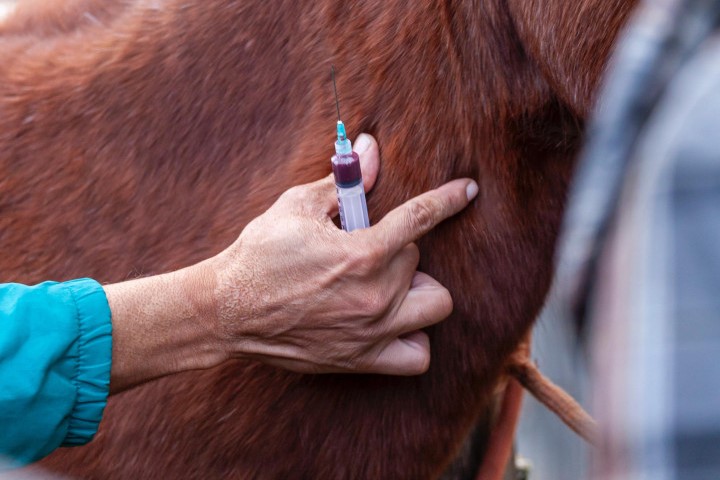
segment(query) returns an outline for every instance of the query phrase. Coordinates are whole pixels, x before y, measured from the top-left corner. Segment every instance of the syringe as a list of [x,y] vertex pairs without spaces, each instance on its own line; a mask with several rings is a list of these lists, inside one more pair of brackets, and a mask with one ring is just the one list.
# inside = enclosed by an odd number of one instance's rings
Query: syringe
[[353,152],[351,142],[347,137],[345,127],[340,118],[339,104],[335,82],[334,67],[332,67],[332,76],[338,117],[337,126],[337,139],[335,143],[335,154],[332,158],[332,166],[337,192],[341,222],[342,228],[348,232],[358,229],[369,227],[369,219],[358,154]]

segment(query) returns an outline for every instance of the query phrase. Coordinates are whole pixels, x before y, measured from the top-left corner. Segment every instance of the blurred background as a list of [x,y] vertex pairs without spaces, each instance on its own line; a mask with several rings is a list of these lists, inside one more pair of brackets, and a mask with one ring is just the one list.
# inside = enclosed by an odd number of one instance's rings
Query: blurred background
[[[523,400],[523,406],[516,438],[516,448],[519,463],[527,466],[527,480],[576,480],[586,478],[589,456],[588,446],[543,405],[536,401],[530,394],[526,393]],[[546,307],[534,327],[531,358],[536,362],[542,373],[576,399],[588,411],[592,410],[588,402],[588,366],[584,351],[578,343],[574,325],[557,305],[552,292],[546,302]]]

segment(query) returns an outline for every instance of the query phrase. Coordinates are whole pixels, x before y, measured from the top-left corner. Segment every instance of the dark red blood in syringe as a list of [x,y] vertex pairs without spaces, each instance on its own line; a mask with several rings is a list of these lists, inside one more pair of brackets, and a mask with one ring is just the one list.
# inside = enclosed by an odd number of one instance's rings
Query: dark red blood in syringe
[[333,157],[332,166],[336,184],[341,187],[351,187],[357,185],[361,179],[361,173],[359,160],[359,156],[354,152],[352,152],[352,156],[348,155],[344,155],[342,158]]

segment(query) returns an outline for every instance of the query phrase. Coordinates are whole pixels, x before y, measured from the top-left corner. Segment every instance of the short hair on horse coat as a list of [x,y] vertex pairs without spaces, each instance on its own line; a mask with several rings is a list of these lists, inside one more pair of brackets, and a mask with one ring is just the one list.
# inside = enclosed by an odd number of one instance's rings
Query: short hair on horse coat
[[69,475],[92,478],[163,477],[206,478],[435,478],[451,460],[476,419],[489,413],[490,400],[508,356],[531,326],[550,284],[554,244],[585,116],[611,43],[634,2],[621,0],[545,1],[534,0],[402,1],[139,1],[68,0],[62,12],[37,0],[0,30],[0,247],[8,253],[0,262],[5,279],[25,282],[91,276],[105,283],[182,267],[222,250],[286,188],[328,174],[334,116],[328,72],[336,64],[344,114],[352,138],[362,130],[377,136],[383,161],[377,184],[367,199],[372,220],[411,197],[459,175],[477,178],[481,192],[471,207],[420,240],[420,268],[450,288],[456,309],[448,321],[430,329],[433,357],[429,373],[412,379],[374,376],[302,376],[246,361],[168,377],[111,398],[96,440],[86,447],[58,451],[42,464]]

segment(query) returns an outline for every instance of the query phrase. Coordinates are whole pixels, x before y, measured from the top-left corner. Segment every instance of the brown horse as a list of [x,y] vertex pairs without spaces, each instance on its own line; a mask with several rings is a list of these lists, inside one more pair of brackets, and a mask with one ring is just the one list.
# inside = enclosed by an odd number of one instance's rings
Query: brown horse
[[456,306],[452,317],[430,331],[433,358],[429,373],[412,379],[375,376],[304,376],[249,362],[234,361],[219,368],[166,377],[112,398],[95,441],[86,447],[58,451],[43,463],[51,469],[86,478],[201,478],[416,479],[437,477],[453,458],[476,419],[486,416],[506,360],[537,317],[550,283],[554,245],[583,124],[614,37],[635,2],[631,0],[415,0],[300,0],[71,0],[59,7],[30,2],[0,30],[0,213],[1,281],[33,282],[87,276],[106,282],[176,269],[217,253],[287,188],[328,174],[335,120],[329,71],[336,64],[342,111],[352,137],[363,130],[377,136],[383,160],[377,185],[368,198],[372,222],[408,198],[458,176],[477,178],[481,192],[472,206],[419,241],[422,269],[450,288]]

